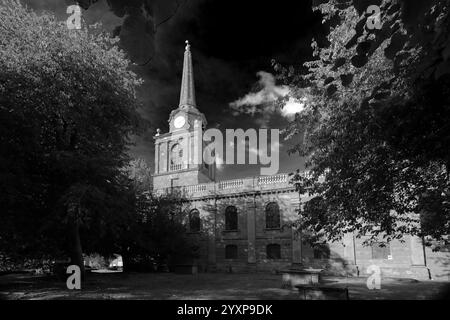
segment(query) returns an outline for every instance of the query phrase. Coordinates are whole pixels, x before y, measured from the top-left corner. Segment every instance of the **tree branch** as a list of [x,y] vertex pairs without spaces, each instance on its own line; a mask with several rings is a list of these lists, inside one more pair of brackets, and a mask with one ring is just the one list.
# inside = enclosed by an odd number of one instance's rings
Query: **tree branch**
[[181,6],[185,4],[187,1],[188,0],[181,1],[177,0],[176,2],[176,6],[173,12],[167,17],[158,23],[155,24],[155,33],[157,32],[157,28],[161,25],[165,23],[175,16]]

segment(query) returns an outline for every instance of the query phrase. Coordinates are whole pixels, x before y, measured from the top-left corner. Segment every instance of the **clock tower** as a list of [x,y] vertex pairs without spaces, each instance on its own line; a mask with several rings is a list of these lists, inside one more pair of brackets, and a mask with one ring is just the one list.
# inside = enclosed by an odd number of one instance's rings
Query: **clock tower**
[[169,132],[164,134],[160,133],[159,129],[154,137],[155,143],[155,170],[153,178],[153,185],[154,189],[161,189],[171,187],[176,187],[194,185],[202,183],[210,182],[215,180],[215,165],[209,165],[204,163],[200,146],[204,147],[202,136],[207,124],[205,116],[198,110],[196,105],[192,59],[189,42],[187,40],[184,56],[183,70],[179,106],[169,114]]

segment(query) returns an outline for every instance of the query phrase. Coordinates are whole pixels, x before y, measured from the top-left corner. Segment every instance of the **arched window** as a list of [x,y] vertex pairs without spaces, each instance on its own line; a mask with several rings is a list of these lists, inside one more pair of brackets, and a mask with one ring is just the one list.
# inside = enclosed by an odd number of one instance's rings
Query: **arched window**
[[267,244],[266,251],[267,259],[281,259],[281,248],[279,244],[269,244],[268,246]]
[[272,202],[268,204],[267,204],[265,212],[266,222],[266,228],[269,229],[276,229],[280,228],[281,222],[280,212],[278,204],[276,202]]
[[196,209],[192,209],[189,215],[189,231],[192,232],[199,232],[201,227],[200,215],[198,210]]
[[237,259],[238,254],[238,250],[237,245],[226,245],[225,248],[225,259]]
[[237,230],[238,228],[238,217],[237,210],[235,206],[228,206],[225,211],[225,230],[229,230],[227,231],[233,230]]
[[180,145],[180,144],[177,143],[172,146],[170,154],[170,158],[171,170],[180,170],[181,168],[183,156],[183,150]]

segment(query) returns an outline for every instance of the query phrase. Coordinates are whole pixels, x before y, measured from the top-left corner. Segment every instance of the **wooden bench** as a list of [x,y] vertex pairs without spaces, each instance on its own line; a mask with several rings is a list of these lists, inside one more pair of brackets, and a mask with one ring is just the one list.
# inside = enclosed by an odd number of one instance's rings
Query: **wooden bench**
[[297,285],[296,288],[298,289],[301,300],[349,300],[349,295],[348,288],[336,287],[315,286],[301,285]]
[[282,274],[282,287],[286,288],[289,287],[294,288],[299,285],[318,285],[321,280],[321,273],[324,269],[288,269],[280,271]]

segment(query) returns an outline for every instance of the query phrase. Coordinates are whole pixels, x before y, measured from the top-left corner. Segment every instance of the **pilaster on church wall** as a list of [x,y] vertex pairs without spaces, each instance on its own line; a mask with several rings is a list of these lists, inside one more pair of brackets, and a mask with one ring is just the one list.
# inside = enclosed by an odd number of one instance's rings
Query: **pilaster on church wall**
[[257,211],[255,198],[253,196],[245,197],[245,202],[246,216],[247,226],[246,230],[248,242],[247,243],[247,262],[251,264],[255,264],[257,260],[256,235],[256,219]]
[[159,172],[162,173],[169,171],[168,170],[168,145],[167,141],[162,141],[160,144],[160,155],[159,160],[160,168]]
[[157,140],[157,142],[155,142],[155,146],[154,165],[155,171],[154,169],[154,174],[158,174],[160,169],[159,157],[160,153],[160,144]]

